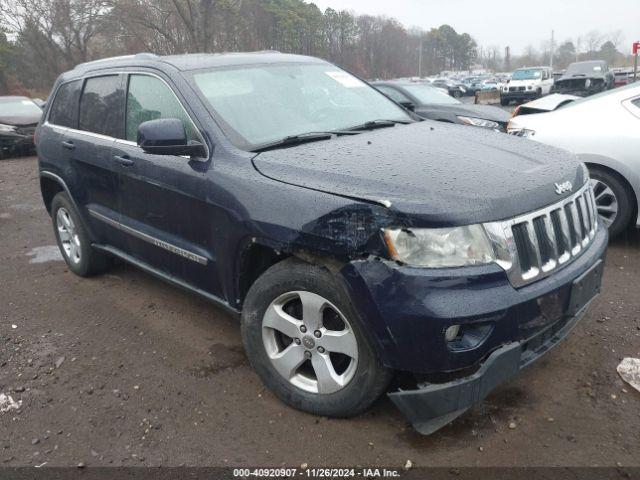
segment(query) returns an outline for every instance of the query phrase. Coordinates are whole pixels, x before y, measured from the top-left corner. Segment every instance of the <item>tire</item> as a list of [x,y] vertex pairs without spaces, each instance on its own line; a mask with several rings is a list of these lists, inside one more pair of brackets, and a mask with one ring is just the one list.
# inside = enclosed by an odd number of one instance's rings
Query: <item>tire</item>
[[596,205],[601,219],[608,228],[611,237],[615,237],[624,231],[628,227],[631,222],[631,216],[635,209],[632,199],[633,195],[629,187],[622,178],[618,174],[599,168],[592,168],[590,170],[591,181],[596,199]]
[[85,227],[66,193],[60,192],[53,198],[51,206],[51,214],[55,237],[61,253],[70,271],[79,276],[84,277],[92,276],[103,272],[110,266],[110,258],[93,248]]
[[[381,365],[368,338],[365,334],[362,323],[343,289],[333,275],[322,268],[289,258],[271,267],[256,281],[247,294],[241,320],[242,339],[249,361],[267,387],[283,402],[293,407],[316,415],[332,417],[350,417],[363,412],[385,391],[392,377],[392,371]],[[319,382],[316,365],[327,366],[327,358],[333,367],[332,373],[337,373],[345,380],[343,386],[335,382]],[[355,357],[332,353],[330,339],[337,333],[333,330],[342,330],[343,340],[349,337],[349,342],[343,342],[342,350],[354,352]],[[317,318],[323,331],[318,339],[310,330],[315,325],[311,314],[302,322],[302,302],[312,311],[321,312]],[[278,323],[279,330],[270,327],[283,317],[274,314],[279,308],[290,315],[284,328]],[[274,358],[285,358],[284,351],[295,359],[286,368]],[[339,322],[341,314],[346,321],[342,329],[329,324]],[[326,345],[326,350],[320,353],[321,345]],[[282,330],[287,330],[291,336],[283,335]],[[322,308],[318,308],[322,301],[326,302]]]
[[501,106],[508,106],[510,103],[509,99],[501,98],[500,102]]
[[452,97],[456,98],[460,98],[462,95],[460,91],[458,90],[454,90],[456,91],[453,91]]

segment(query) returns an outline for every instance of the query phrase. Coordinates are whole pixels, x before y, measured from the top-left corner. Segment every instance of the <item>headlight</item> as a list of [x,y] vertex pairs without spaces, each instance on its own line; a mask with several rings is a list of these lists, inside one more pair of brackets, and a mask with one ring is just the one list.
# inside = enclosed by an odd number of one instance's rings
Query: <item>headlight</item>
[[16,130],[16,127],[11,125],[0,124],[0,132],[12,132]]
[[461,227],[429,229],[386,229],[384,233],[386,244],[393,259],[412,266],[434,268],[460,267],[464,266],[489,264],[495,260],[495,255],[483,226],[479,224]]
[[492,129],[499,129],[500,125],[496,122],[484,119],[474,117],[458,116],[457,118],[465,124],[480,127]]
[[508,128],[507,131],[509,134],[514,135],[519,137],[528,138],[535,136],[536,132],[533,130],[528,129],[524,128]]

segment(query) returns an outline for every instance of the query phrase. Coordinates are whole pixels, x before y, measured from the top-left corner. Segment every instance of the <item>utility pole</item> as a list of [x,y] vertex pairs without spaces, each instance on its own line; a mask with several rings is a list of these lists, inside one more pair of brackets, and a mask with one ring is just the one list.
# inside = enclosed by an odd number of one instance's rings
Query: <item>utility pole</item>
[[423,40],[422,36],[420,36],[419,53],[418,72],[418,76],[421,80],[422,76],[422,64],[423,44]]
[[553,69],[554,53],[555,46],[554,37],[554,30],[552,30],[551,35],[550,57],[550,68]]

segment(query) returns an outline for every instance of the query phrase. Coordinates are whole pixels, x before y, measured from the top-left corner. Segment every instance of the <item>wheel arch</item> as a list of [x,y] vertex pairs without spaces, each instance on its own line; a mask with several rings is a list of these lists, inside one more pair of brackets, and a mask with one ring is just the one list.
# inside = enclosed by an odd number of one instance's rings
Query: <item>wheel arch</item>
[[62,177],[52,172],[43,169],[40,173],[40,180],[41,192],[44,203],[48,213],[51,214],[51,203],[53,199],[58,193],[62,192],[66,193],[73,207],[76,211],[88,234],[92,241],[96,238],[90,226],[84,217],[83,212],[79,207],[74,198],[67,184]]
[[603,170],[619,178],[626,187],[631,195],[631,199],[634,210],[631,217],[632,221],[636,226],[640,226],[640,220],[638,200],[640,199],[640,179],[625,165],[613,159],[607,157],[594,155],[579,155],[580,159],[584,162],[589,169],[598,169]]

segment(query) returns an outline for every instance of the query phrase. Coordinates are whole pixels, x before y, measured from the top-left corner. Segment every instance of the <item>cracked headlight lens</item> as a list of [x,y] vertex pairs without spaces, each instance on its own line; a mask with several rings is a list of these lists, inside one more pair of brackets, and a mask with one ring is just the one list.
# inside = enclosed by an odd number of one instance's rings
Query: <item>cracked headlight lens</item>
[[484,119],[474,117],[458,116],[459,120],[468,125],[474,126],[491,129],[499,129],[500,125],[496,122]]
[[383,234],[390,254],[393,259],[412,266],[436,268],[459,267],[492,263],[495,259],[495,254],[482,224],[461,227],[426,229],[386,229]]

